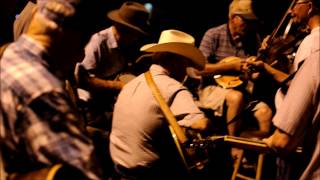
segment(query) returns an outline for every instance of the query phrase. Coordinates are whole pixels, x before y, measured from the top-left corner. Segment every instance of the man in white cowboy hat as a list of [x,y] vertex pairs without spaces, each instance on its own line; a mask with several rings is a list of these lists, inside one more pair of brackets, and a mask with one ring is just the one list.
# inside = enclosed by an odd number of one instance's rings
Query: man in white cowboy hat
[[[98,128],[109,129],[111,124],[111,118],[113,109],[113,105],[116,97],[124,84],[124,82],[118,79],[119,74],[130,70],[135,59],[139,48],[137,44],[144,39],[148,35],[149,23],[149,13],[143,5],[139,3],[131,1],[128,1],[123,3],[119,9],[113,10],[107,14],[108,18],[112,21],[113,25],[93,35],[90,41],[85,48],[85,56],[79,67],[80,67],[80,71],[78,73],[79,82],[80,87],[90,92],[91,98],[88,103],[90,116],[89,120],[89,124]],[[80,99],[82,95],[80,92]]]
[[[204,35],[199,48],[203,53],[207,60],[206,69],[200,73],[203,75],[204,79],[213,78],[212,76],[216,74],[223,74],[227,72],[234,72],[241,73],[243,70],[245,59],[256,54],[260,45],[255,28],[255,22],[257,21],[257,17],[253,11],[253,5],[251,0],[233,0],[229,6],[228,22],[222,25],[208,29]],[[235,116],[241,112],[246,101],[244,98],[243,93],[239,89],[225,88],[207,83],[207,86],[199,94],[201,106],[213,109],[216,116],[221,116],[225,115],[227,122],[230,122]],[[266,103],[259,103],[254,109],[254,117],[257,119],[259,127],[258,134],[265,134],[269,133],[271,126],[272,111]],[[240,132],[240,121],[235,121],[234,123],[228,124],[228,130],[229,134],[238,136]],[[207,93],[211,96],[206,96]]]
[[[172,138],[169,133],[168,124],[165,117],[147,84],[144,74],[141,74],[124,86],[118,97],[115,106],[112,127],[110,138],[110,152],[116,168],[119,174],[125,177],[132,177],[140,179],[161,179],[171,177],[177,177],[174,175],[183,175],[178,173],[181,166],[177,165],[175,160],[177,155],[172,142]],[[151,53],[153,62],[149,70],[154,81],[163,97],[181,126],[201,131],[205,131],[208,127],[209,121],[196,105],[190,92],[181,83],[186,75],[186,68],[190,66],[200,70],[204,68],[205,59],[202,54],[194,45],[194,38],[190,35],[177,30],[166,30],[162,32],[158,43],[145,45],[140,50]]]

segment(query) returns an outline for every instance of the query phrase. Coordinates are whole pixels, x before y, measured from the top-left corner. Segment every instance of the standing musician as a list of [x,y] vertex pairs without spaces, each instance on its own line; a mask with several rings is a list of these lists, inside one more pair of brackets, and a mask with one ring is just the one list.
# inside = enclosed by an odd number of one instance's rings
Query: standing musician
[[[254,29],[257,19],[257,18],[252,9],[252,0],[233,0],[229,7],[229,18],[228,23],[209,29],[205,34],[202,40],[199,48],[203,53],[207,60],[207,63],[204,71],[200,72],[201,75],[205,76],[217,74],[232,71],[241,72],[244,66],[245,59],[256,54],[260,45],[258,36]],[[227,122],[231,121],[242,109],[244,102],[243,92],[233,89],[225,89],[215,85],[210,85],[201,90],[199,94],[200,101],[200,105],[204,107],[213,109],[215,111],[215,115],[222,116],[225,112]],[[254,109],[254,115],[258,122],[260,132],[267,133],[270,131],[272,112],[266,103],[259,103]],[[239,120],[233,123],[228,125],[228,130],[230,135],[238,135],[239,127]],[[226,105],[226,113],[222,108]],[[220,63],[221,61],[225,61],[227,58],[227,62]]]
[[[299,167],[302,167],[302,171],[288,171],[288,167],[290,168],[290,162],[291,158],[287,158],[283,157],[281,165],[284,166],[278,168],[280,172],[284,172],[284,174],[278,174],[281,179],[305,179],[320,179],[320,169],[319,162],[320,154],[319,113],[319,84],[320,36],[320,0],[297,0],[291,11],[293,21],[302,25],[307,25],[312,32],[304,38],[298,49],[294,62],[293,71],[297,72],[294,77],[284,98],[273,119],[273,123],[277,128],[273,135],[264,140],[268,146],[283,155],[288,153],[298,146],[303,146],[303,161],[299,161]],[[288,74],[282,72],[260,61],[252,63],[256,68],[260,67],[262,71],[272,74],[274,78],[281,82],[288,78]]]
[[[293,23],[297,24],[300,26],[306,26],[310,30],[310,34],[304,38],[299,47],[296,53],[295,58],[292,65],[289,70],[290,73],[295,73],[302,64],[305,59],[313,52],[317,49],[317,44],[320,38],[320,31],[319,12],[318,7],[310,0],[298,0],[293,7],[290,12],[292,17]],[[249,62],[248,63],[261,71],[265,72],[271,75],[276,81],[280,83],[284,81],[290,75],[286,73],[275,68],[268,64],[258,60],[259,61]],[[277,92],[275,101],[277,108],[280,106],[282,101],[284,97],[285,91],[287,84]]]

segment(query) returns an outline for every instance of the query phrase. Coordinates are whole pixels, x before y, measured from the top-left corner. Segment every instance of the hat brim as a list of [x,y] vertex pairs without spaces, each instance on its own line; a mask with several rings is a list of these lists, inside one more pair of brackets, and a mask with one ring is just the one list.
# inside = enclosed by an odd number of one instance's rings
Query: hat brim
[[109,19],[115,22],[119,23],[135,30],[145,35],[149,35],[149,33],[137,26],[131,25],[133,24],[128,23],[122,19],[119,15],[119,10],[113,10],[111,11],[107,14],[107,15]]
[[142,47],[141,50],[142,51],[155,53],[156,52],[168,52],[180,55],[190,60],[192,67],[194,67],[199,70],[203,70],[206,62],[205,58],[200,50],[198,49],[193,45],[184,43],[174,42],[169,42],[171,43],[155,44],[148,44]]
[[258,20],[258,17],[253,14],[235,14],[238,15],[245,19],[246,20],[250,20],[255,21],[253,20]]

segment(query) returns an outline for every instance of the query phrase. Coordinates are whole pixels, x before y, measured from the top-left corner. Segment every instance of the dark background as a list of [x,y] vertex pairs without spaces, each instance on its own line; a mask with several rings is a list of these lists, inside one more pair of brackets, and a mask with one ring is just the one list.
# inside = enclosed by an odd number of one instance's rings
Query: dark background
[[[136,0],[137,2],[146,3],[152,3],[154,7],[151,18],[151,22],[155,36],[155,41],[157,41],[160,32],[163,30],[172,28],[184,31],[194,36],[196,40],[196,44],[198,45],[207,29],[227,22],[228,18],[228,11],[229,5],[232,0]],[[260,18],[259,31],[262,37],[271,33],[278,24],[285,13],[291,2],[291,0],[253,0],[253,7],[256,14]],[[120,7],[123,1],[113,0],[111,4],[114,8]]]
[[[210,28],[227,22],[228,12],[228,7],[231,0],[134,0],[141,3],[153,3],[153,9],[151,19],[152,31],[153,37],[150,38],[154,41],[157,41],[160,32],[165,29],[177,29],[188,33],[194,36],[196,40],[196,45],[198,45],[205,31]],[[272,32],[286,11],[291,1],[292,0],[253,0],[254,10],[259,18],[260,18],[259,31],[262,37]],[[27,0],[1,0],[0,5],[0,43],[12,40],[12,24],[16,14],[18,14],[27,2]],[[109,5],[107,8],[111,10],[119,8],[124,1],[125,0],[109,0]],[[110,21],[106,20],[106,26],[110,25]]]

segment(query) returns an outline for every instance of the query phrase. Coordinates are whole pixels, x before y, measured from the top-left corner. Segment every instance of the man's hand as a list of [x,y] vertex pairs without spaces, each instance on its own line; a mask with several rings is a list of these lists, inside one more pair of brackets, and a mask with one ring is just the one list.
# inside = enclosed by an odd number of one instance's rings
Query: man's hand
[[266,143],[268,147],[270,147],[274,152],[279,153],[284,153],[290,151],[292,151],[293,147],[297,144],[291,143],[293,144],[288,143],[290,142],[290,136],[286,133],[278,129],[269,137],[261,140]]
[[191,126],[192,129],[197,130],[202,132],[207,130],[210,126],[211,123],[209,119],[207,118],[204,118],[200,119],[193,123]]
[[258,71],[264,70],[265,69],[264,65],[265,67],[265,63],[263,61],[260,60],[256,61],[246,61],[247,63],[246,65],[248,66],[244,68],[247,68],[247,70],[250,70],[250,68],[253,68]]

